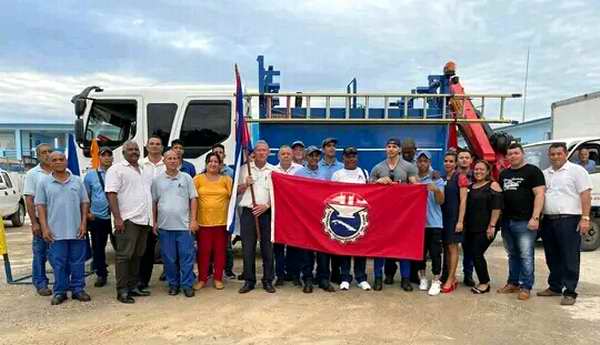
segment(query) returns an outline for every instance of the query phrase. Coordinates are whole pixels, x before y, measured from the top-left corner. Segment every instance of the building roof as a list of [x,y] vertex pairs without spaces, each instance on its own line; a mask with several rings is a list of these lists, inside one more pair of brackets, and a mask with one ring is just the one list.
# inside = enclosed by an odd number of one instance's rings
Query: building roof
[[513,129],[529,127],[531,126],[543,124],[547,122],[549,123],[551,121],[551,117],[547,116],[549,117],[544,117],[515,124],[496,128],[493,130],[509,130]]

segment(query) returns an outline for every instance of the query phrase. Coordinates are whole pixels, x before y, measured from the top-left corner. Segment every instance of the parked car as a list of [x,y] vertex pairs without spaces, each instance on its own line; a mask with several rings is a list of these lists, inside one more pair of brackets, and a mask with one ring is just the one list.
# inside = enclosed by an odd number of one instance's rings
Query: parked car
[[3,219],[10,220],[13,226],[19,227],[23,225],[25,221],[26,210],[25,207],[25,203],[22,192],[23,182],[23,176],[17,173],[7,172],[6,170],[0,169],[0,215]]

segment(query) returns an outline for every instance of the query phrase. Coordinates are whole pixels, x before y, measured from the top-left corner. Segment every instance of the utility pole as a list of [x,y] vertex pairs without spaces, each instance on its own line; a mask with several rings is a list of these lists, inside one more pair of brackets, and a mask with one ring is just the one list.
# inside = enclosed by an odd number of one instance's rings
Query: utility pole
[[529,46],[527,51],[526,66],[524,84],[523,98],[522,115],[522,123],[525,122],[526,114],[527,91],[528,81],[529,59],[530,61],[530,48]]

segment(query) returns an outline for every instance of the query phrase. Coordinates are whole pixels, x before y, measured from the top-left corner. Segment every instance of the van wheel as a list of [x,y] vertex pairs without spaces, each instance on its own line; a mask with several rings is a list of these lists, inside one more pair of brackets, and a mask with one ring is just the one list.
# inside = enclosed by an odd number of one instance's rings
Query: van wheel
[[25,208],[24,204],[20,201],[19,206],[17,212],[16,212],[12,215],[10,219],[14,227],[20,227],[24,224],[25,220]]
[[587,235],[582,237],[582,241],[581,250],[584,251],[592,251],[600,247],[600,219],[594,219],[591,223],[591,227]]

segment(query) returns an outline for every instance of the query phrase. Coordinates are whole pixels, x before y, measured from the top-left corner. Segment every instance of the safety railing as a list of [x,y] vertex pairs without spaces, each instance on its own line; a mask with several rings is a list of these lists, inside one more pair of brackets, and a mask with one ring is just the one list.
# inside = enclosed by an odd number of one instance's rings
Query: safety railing
[[[514,122],[505,116],[506,100],[521,97],[521,94],[463,94],[459,95],[445,94],[423,94],[384,92],[339,93],[331,92],[283,92],[279,93],[245,93],[247,104],[247,113],[252,121],[304,121],[313,122],[336,121],[369,122],[431,122],[435,123],[468,122],[509,123]],[[478,112],[478,118],[465,118],[465,109],[468,109],[467,102]],[[491,105],[498,111],[494,114],[489,116]],[[275,97],[281,105],[273,107]],[[378,102],[382,107],[373,107],[370,105]],[[257,115],[258,108],[263,110],[262,116]],[[356,98],[363,103],[356,107]],[[314,110],[319,110],[319,115],[314,114]],[[423,105],[415,108],[415,103]],[[261,102],[261,107],[255,106]],[[362,113],[357,117],[356,112]]]

